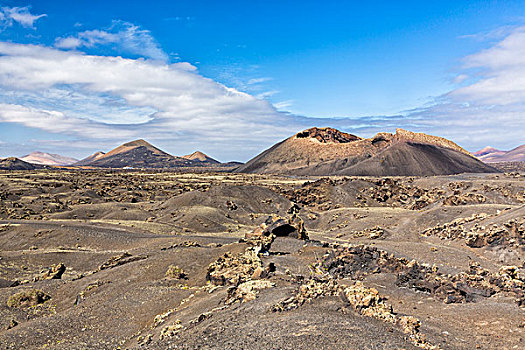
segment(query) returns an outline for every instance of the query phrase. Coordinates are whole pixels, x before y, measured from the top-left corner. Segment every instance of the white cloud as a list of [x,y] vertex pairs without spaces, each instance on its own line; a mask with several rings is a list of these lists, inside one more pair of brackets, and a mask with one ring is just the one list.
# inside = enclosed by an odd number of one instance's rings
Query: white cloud
[[[136,138],[145,138],[175,154],[181,154],[200,149],[224,160],[231,159],[245,160],[278,141],[302,129],[313,126],[331,126],[363,136],[370,136],[379,131],[394,131],[396,127],[438,135],[452,139],[470,150],[475,150],[487,145],[510,149],[523,141],[525,118],[525,28],[517,28],[487,49],[465,58],[463,67],[456,75],[457,88],[447,94],[437,97],[432,104],[407,112],[403,115],[347,118],[305,118],[277,111],[285,109],[294,101],[283,101],[272,105],[263,99],[276,92],[263,90],[255,97],[201,76],[193,65],[184,62],[168,64],[163,61],[92,55],[35,45],[0,43],[0,122],[16,123],[74,139],[53,141],[57,145],[85,147],[91,143],[97,148],[112,145]],[[79,48],[100,45],[122,45],[123,39],[137,28],[124,35],[121,30],[87,31],[60,41],[62,47]],[[256,87],[268,80],[255,78],[244,85]]]
[[[471,39],[477,41],[483,42],[487,41],[500,40],[507,36],[516,30],[521,25],[504,25],[493,29],[472,34],[462,35],[458,37],[461,39]],[[519,21],[523,22],[523,19],[519,20]]]
[[43,17],[48,16],[46,14],[36,15],[31,14],[29,10],[29,6],[24,7],[2,7],[0,10],[0,22],[4,26],[12,26],[14,21],[26,28],[34,28],[34,23],[39,19]]
[[80,39],[81,38],[69,36],[71,37],[57,38],[55,42],[55,47],[63,49],[76,49],[86,44]]
[[[287,136],[291,129],[281,127],[285,123],[289,126],[294,123],[285,115],[276,111],[271,104],[201,76],[191,64],[185,63],[164,64],[157,61],[88,55],[74,51],[64,51],[42,46],[5,43],[0,43],[0,103],[0,122],[17,123],[55,133],[74,135],[84,138],[126,141],[133,138],[146,138],[152,140],[169,140],[171,144],[183,144],[193,139],[215,146],[249,144],[258,149],[259,145],[269,145],[277,138]],[[241,150],[233,148],[222,152],[231,156],[249,151],[250,146],[246,146]]]
[[267,77],[262,77],[260,78],[253,78],[248,80],[246,84],[248,85],[261,84],[259,83],[267,82],[273,80],[273,78]]
[[101,45],[112,45],[120,51],[149,58],[166,61],[168,60],[168,55],[164,52],[148,30],[141,29],[140,27],[128,22],[120,21],[113,21],[112,25],[106,30],[91,30],[80,32],[73,36],[57,38],[55,43],[55,47],[63,49],[77,49],[83,47],[91,48]]
[[[498,145],[502,148],[512,148],[524,142],[525,126],[525,27],[517,27],[512,30],[503,38],[486,49],[472,55],[465,57],[462,71],[458,74],[455,82],[462,85],[443,96],[438,97],[433,105],[415,110],[407,114],[404,123],[411,123],[418,128],[449,138],[473,150],[481,148],[487,145]],[[510,30],[507,26],[504,31]]]
[[476,102],[485,105],[494,105],[492,104],[505,105],[518,103],[524,100],[525,96],[525,27],[519,27],[502,40],[493,46],[478,53],[465,57],[465,69],[476,69],[479,77],[478,81],[468,86],[455,90],[450,94],[453,98]]
[[456,84],[460,84],[467,80],[470,77],[466,74],[460,74],[455,77],[454,76],[453,82]]
[[[69,117],[58,111],[46,110],[41,110],[14,104],[8,104],[0,103],[0,122],[20,123],[26,126],[56,133],[68,133],[72,130],[76,130],[76,133],[84,137],[95,138],[107,138],[112,136],[115,131],[109,126],[105,126],[100,123],[95,123],[87,120]],[[132,134],[122,129],[122,136],[132,136]]]
[[256,95],[255,96],[259,99],[266,99],[274,95],[279,93],[279,91],[277,90],[269,90],[271,91],[266,91],[259,93]]
[[120,97],[83,90],[81,86],[63,86],[36,91],[24,90],[12,90],[0,89],[0,93],[4,102],[10,104],[16,104],[22,101],[27,105],[31,105],[34,108],[48,110],[59,110],[65,114],[72,117],[82,119],[89,119],[93,121],[109,124],[141,124],[152,120],[151,114],[157,111],[147,107],[138,107],[130,106]]
[[293,105],[294,101],[292,100],[284,100],[286,101],[282,101],[275,103],[274,104],[275,108],[279,109],[277,110],[282,110],[287,108]]

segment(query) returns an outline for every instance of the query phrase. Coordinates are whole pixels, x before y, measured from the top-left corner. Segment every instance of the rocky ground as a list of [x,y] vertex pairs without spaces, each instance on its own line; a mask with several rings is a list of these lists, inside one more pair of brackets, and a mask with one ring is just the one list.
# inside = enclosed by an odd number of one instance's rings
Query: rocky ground
[[525,349],[525,175],[513,173],[419,177],[294,177],[216,173],[186,174],[165,172],[90,170],[35,170],[0,172],[0,349],[433,349]]

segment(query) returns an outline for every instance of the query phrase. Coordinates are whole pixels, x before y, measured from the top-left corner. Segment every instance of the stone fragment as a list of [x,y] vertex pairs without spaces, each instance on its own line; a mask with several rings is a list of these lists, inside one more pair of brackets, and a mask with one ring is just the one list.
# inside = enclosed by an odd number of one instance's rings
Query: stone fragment
[[62,276],[66,269],[65,265],[62,263],[58,263],[60,264],[52,265],[41,277],[41,279],[61,279]]

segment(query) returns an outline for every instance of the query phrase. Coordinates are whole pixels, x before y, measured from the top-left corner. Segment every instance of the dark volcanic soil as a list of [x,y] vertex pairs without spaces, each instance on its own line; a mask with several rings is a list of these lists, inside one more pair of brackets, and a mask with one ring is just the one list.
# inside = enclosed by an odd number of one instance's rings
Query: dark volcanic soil
[[364,177],[338,177],[306,178],[216,173],[180,174],[163,172],[73,171],[32,170],[0,172],[0,349],[520,349],[525,348],[525,179],[520,173],[386,178]]

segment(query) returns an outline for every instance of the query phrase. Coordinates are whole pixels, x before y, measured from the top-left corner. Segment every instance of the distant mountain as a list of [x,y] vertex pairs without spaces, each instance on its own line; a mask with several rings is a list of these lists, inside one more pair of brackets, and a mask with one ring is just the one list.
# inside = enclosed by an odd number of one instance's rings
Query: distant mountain
[[14,157],[8,157],[10,158],[0,159],[0,170],[33,170],[42,168],[45,166],[36,164],[29,163]]
[[95,152],[95,153],[71,165],[77,166],[81,166],[86,165],[104,156],[105,154],[106,153],[102,152],[98,151],[100,152]]
[[395,134],[387,133],[380,133],[369,139],[363,138],[331,128],[310,128],[280,142],[235,170],[239,172],[252,173],[274,173],[298,175],[359,175],[382,176],[420,176],[454,174],[466,172],[480,173],[489,172],[497,172],[497,170],[483,163],[452,141],[439,137],[397,129]]
[[102,152],[97,152],[71,165],[82,166],[108,168],[172,168],[195,167],[206,167],[229,168],[237,167],[240,163],[236,162],[222,163],[214,159],[199,151],[181,157],[175,156],[163,151],[144,140],[140,139],[126,143],[106,153]]
[[486,147],[481,150],[474,153],[474,155],[484,162],[488,163],[505,162],[525,162],[525,144],[508,151],[503,151],[490,147]]
[[210,165],[216,165],[220,164],[220,162],[214,159],[199,151],[195,151],[195,152],[189,155],[186,155],[181,158],[183,158],[194,161],[197,161],[202,163],[206,163]]
[[244,165],[244,163],[236,161],[229,161],[231,162],[221,163],[221,165],[225,167],[229,167],[233,168],[235,167],[239,167],[243,165]]
[[485,156],[489,155],[504,154],[505,152],[489,146],[486,147],[478,151],[473,153],[473,155],[479,158]]
[[155,147],[142,139],[126,143],[104,154],[100,152],[93,155],[75,164],[94,167],[113,168],[123,168],[127,167],[136,168],[172,168],[188,166],[193,166],[196,162],[185,158],[173,156]]
[[69,165],[74,163],[78,161],[77,159],[70,157],[62,156],[57,154],[53,154],[42,152],[33,152],[18,159],[30,163],[43,165],[62,166]]

